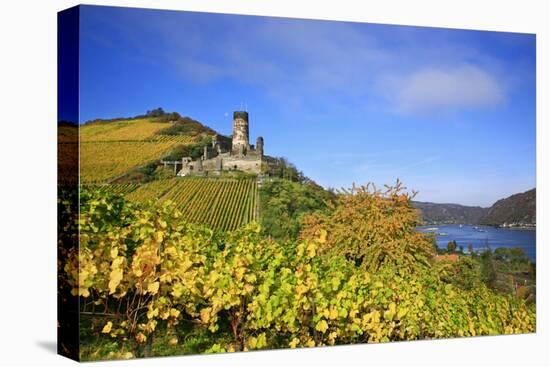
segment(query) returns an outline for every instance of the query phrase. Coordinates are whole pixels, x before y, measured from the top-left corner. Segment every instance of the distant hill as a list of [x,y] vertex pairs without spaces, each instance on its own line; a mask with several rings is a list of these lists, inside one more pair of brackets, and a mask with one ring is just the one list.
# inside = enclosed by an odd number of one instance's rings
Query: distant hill
[[457,204],[444,204],[425,202],[413,202],[413,206],[421,211],[422,215],[422,219],[426,224],[449,223],[465,223],[478,224],[480,220],[486,213],[487,209],[477,206],[476,207],[470,206],[465,206]]
[[477,206],[465,206],[457,204],[444,204],[425,202],[413,202],[413,206],[421,211],[421,220],[427,224],[454,223],[462,223],[492,225],[514,224],[518,225],[523,224],[532,224],[536,223],[536,188],[523,193],[516,194],[504,199],[499,200],[489,208],[484,208]]
[[516,224],[532,224],[536,223],[536,188],[522,193],[516,194],[504,199],[497,201],[492,207],[488,208],[485,215],[480,219],[480,223],[489,225]]

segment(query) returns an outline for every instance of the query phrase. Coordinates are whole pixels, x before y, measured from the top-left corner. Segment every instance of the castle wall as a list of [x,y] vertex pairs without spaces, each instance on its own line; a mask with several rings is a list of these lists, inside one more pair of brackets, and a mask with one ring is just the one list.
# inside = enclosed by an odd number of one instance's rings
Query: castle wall
[[246,157],[245,159],[230,156],[232,157],[223,158],[223,170],[238,170],[246,172],[255,173],[260,173],[261,169],[261,160],[256,157]]
[[237,170],[245,172],[258,174],[261,172],[262,160],[258,155],[243,157],[236,157],[226,153],[215,158],[204,160],[197,160],[184,164],[178,175],[182,176],[191,175],[205,175],[208,171],[208,174],[215,174],[221,171],[228,171]]
[[232,144],[231,148],[225,146],[226,142],[220,140],[218,136],[215,136],[211,146],[205,147],[201,158],[193,161],[189,157],[182,158],[182,168],[177,175],[181,176],[194,175],[219,174],[222,171],[228,171],[237,170],[245,172],[260,174],[262,166],[264,141],[262,137],[258,137],[256,147],[249,144],[249,136],[248,113],[244,111],[235,111],[234,118]]

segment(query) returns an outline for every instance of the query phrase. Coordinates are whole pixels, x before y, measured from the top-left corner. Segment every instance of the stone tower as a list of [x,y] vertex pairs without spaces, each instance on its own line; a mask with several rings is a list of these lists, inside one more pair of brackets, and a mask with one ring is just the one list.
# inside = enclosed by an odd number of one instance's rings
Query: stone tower
[[258,137],[256,141],[256,147],[255,147],[258,154],[261,158],[263,156],[264,146],[264,142],[263,137]]
[[248,116],[248,112],[242,111],[234,111],[234,117],[232,143],[232,155],[245,155],[250,148],[249,143],[249,133]]

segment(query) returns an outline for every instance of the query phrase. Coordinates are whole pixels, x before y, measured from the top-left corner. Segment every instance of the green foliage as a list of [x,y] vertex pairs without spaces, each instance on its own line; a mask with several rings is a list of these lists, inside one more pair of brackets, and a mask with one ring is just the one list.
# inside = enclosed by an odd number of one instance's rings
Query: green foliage
[[447,244],[447,248],[450,253],[456,252],[455,251],[457,247],[457,244],[455,240],[452,240]]
[[528,275],[530,279],[535,280],[536,278],[536,264],[534,263],[529,263],[528,270]]
[[161,130],[161,132],[159,132],[159,135],[171,135],[169,136],[178,135],[188,135],[190,134],[192,130],[190,126],[183,123],[176,123],[171,126],[165,129]]
[[138,172],[139,172],[147,176],[153,176],[154,173],[157,168],[159,163],[158,161],[154,161],[147,164],[138,168]]
[[482,252],[480,256],[481,264],[481,272],[482,272],[481,276],[483,281],[490,289],[494,289],[496,284],[497,274],[493,257],[492,251],[488,248]]
[[272,179],[264,181],[260,189],[261,217],[262,230],[264,234],[272,237],[278,240],[296,239],[303,228],[303,219],[305,215],[311,214],[317,211],[322,211],[327,209],[327,205],[331,198],[331,194],[315,184],[303,184],[282,179]]
[[267,166],[263,167],[263,171],[272,177],[280,178],[295,182],[306,183],[312,181],[305,176],[304,176],[302,172],[297,169],[296,166],[283,157],[279,157],[277,158],[272,158],[272,162]]
[[216,132],[198,121],[193,119],[189,117],[181,117],[177,114],[171,113],[173,114],[164,115],[160,117],[160,121],[164,122],[168,121],[173,122],[172,125],[157,132],[157,135],[166,135],[170,136],[185,135],[194,135],[205,134],[212,135],[216,134]]
[[147,111],[145,116],[150,117],[159,117],[164,115],[165,113],[163,109],[163,108],[160,107],[155,109],[149,110]]
[[447,245],[447,250],[450,254],[451,253],[455,252],[456,248],[457,245],[455,240],[451,240],[453,241],[449,241]]
[[190,157],[194,160],[202,157],[204,151],[204,147],[211,144],[212,138],[210,137],[204,137],[199,143],[193,144],[184,144],[176,146],[167,154],[162,157],[162,160],[173,161],[180,161],[184,157]]
[[500,267],[509,272],[528,272],[528,267],[530,260],[521,248],[504,248],[502,247],[495,249],[493,256],[495,261],[501,262]]
[[457,260],[446,258],[443,260],[437,262],[434,267],[438,273],[441,280],[447,283],[453,284],[463,289],[470,290],[480,286],[481,282],[481,267],[479,261],[476,260],[470,257],[463,256],[459,256]]

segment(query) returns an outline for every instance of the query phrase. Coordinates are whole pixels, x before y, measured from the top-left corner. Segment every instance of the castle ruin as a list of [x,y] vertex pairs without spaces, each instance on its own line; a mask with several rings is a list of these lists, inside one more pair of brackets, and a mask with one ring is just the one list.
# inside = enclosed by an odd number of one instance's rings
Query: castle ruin
[[233,133],[230,145],[226,144],[216,135],[209,146],[205,146],[202,157],[194,161],[189,157],[182,157],[182,169],[178,172],[178,176],[219,174],[223,171],[241,171],[251,173],[260,174],[264,158],[264,141],[262,137],[258,137],[255,146],[249,143],[249,119],[248,112],[244,111],[235,111],[233,115]]

